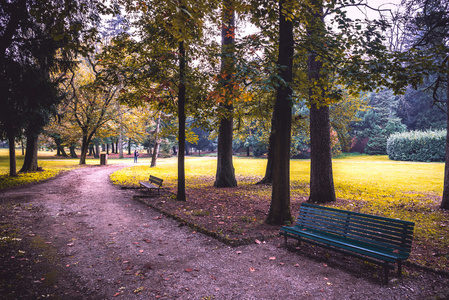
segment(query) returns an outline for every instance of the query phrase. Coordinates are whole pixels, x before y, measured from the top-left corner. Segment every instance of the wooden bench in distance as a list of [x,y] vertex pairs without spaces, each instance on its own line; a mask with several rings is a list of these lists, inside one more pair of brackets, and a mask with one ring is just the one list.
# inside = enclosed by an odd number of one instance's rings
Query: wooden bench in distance
[[400,220],[359,213],[304,203],[300,207],[299,215],[295,226],[283,226],[279,233],[284,236],[287,247],[287,238],[292,238],[324,247],[374,263],[382,265],[385,271],[385,283],[388,283],[389,270],[394,268],[394,264],[398,264],[398,277],[400,277],[402,272],[402,261],[406,260],[410,255],[413,236],[414,223]]
[[162,186],[163,180],[163,179],[150,175],[149,180],[148,182],[139,182],[141,188],[147,188],[149,192],[153,189],[157,189],[158,190],[158,194],[160,194],[160,187]]

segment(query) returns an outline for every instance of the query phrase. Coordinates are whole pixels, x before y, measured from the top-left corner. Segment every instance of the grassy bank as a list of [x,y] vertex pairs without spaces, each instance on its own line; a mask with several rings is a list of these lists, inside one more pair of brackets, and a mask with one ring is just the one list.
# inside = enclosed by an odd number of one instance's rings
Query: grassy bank
[[[13,178],[9,176],[9,164],[10,166],[8,149],[1,148],[0,151],[0,189],[41,181],[55,176],[61,172],[64,171],[79,167],[79,159],[75,159],[56,157],[55,152],[45,151],[39,151],[38,156],[38,166],[42,168],[43,172],[24,173],[18,174],[18,176]],[[23,164],[24,158],[20,150],[16,150],[16,159],[17,171],[19,171]],[[127,159],[109,159],[107,164],[113,164],[133,161],[129,158]],[[99,165],[99,159],[89,158],[85,161],[87,165]]]

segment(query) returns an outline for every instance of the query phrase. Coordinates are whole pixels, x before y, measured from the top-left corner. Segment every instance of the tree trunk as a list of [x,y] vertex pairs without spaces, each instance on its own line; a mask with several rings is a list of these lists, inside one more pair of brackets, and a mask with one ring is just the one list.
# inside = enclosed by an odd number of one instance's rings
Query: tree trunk
[[278,64],[280,67],[279,75],[285,81],[287,85],[278,85],[274,111],[275,117],[273,157],[273,173],[272,198],[269,212],[266,223],[276,225],[282,225],[287,222],[291,222],[290,197],[290,154],[291,132],[292,100],[292,90],[290,86],[292,79],[293,56],[294,52],[293,27],[292,21],[287,20],[283,12],[285,0],[279,1],[279,51]]
[[232,1],[228,0],[223,0],[222,25],[222,30],[221,34],[222,40],[222,45],[221,72],[226,82],[223,87],[226,92],[225,103],[221,104],[221,108],[225,111],[220,121],[218,138],[217,157],[217,164],[216,179],[214,185],[216,187],[233,187],[237,186],[237,182],[235,178],[235,171],[233,165],[232,149],[233,135],[233,114],[232,95],[233,91],[232,78],[235,67],[234,51],[235,17],[235,13]]
[[185,180],[185,143],[186,139],[185,134],[185,125],[186,119],[185,108],[186,96],[185,77],[186,67],[184,43],[182,40],[179,44],[179,68],[180,78],[178,96],[178,124],[179,128],[178,139],[178,146],[179,150],[178,159],[178,179],[177,196],[177,200],[182,201],[186,201]]
[[310,133],[311,155],[310,188],[310,196],[307,202],[314,203],[323,203],[336,201],[333,179],[332,164],[332,157],[330,133],[329,106],[323,106],[318,109],[315,104],[312,104],[310,111]]
[[10,170],[9,175],[11,177],[15,177],[17,176],[16,163],[15,144],[15,139],[14,135],[9,135],[11,134],[8,135],[9,151]]
[[124,158],[123,147],[123,137],[122,133],[120,133],[118,141],[116,147],[116,152],[118,148],[119,158]]
[[123,137],[122,112],[119,104],[117,104],[117,109],[118,111],[120,124],[119,125],[119,135],[116,147],[116,154],[118,150],[119,156],[119,158],[122,159],[124,158],[123,149]]
[[[310,110],[310,134],[311,156],[310,187],[310,194],[308,202],[315,203],[322,203],[331,202],[336,200],[334,185],[333,180],[330,129],[329,109],[328,104],[324,102],[325,94],[325,87],[323,83],[324,79],[322,72],[323,62],[313,51],[308,57],[309,94]],[[322,39],[325,31],[324,26],[323,7],[322,0],[314,0],[312,4],[314,5],[317,13],[313,14],[306,29],[308,35],[311,40],[318,40]]]
[[57,150],[57,154],[55,155],[60,156],[67,157],[67,155],[64,149],[64,148],[61,143],[62,141],[60,137],[58,136],[56,137],[54,137],[54,139],[56,146]]
[[132,142],[131,138],[128,138],[128,155],[131,155],[131,142]]
[[106,154],[110,155],[109,154],[109,144],[110,143],[106,144]]
[[111,145],[111,153],[116,153],[115,150],[114,146],[114,142],[112,142]]
[[[441,209],[449,210],[449,71],[447,74],[447,92],[446,96],[447,98],[446,102],[447,116],[447,125],[446,146],[445,167],[444,176],[443,191],[442,202],[440,206]],[[449,60],[448,62],[448,68],[449,66]]]
[[89,150],[89,146],[90,140],[89,140],[87,131],[83,130],[82,140],[81,153],[80,160],[79,164],[82,165],[86,164],[86,157]]
[[38,171],[38,164],[37,160],[38,152],[38,136],[32,133],[27,135],[26,150],[26,152],[24,162],[22,167],[19,172],[24,173],[30,172],[34,172]]
[[71,145],[69,149],[70,149],[70,154],[71,158],[78,158],[78,157],[75,151],[75,146],[73,145]]
[[275,130],[275,115],[273,110],[273,114],[271,122],[271,128],[269,140],[268,153],[267,163],[266,170],[264,178],[260,181],[255,184],[272,184],[273,172],[273,162],[274,150]]
[[156,122],[155,137],[154,146],[153,150],[151,163],[150,167],[155,167],[157,162],[157,158],[159,154],[160,143],[159,134],[160,130],[160,126],[161,116],[162,112],[159,112]]
[[97,143],[95,143],[95,149],[94,158],[99,158],[100,156],[100,145]]

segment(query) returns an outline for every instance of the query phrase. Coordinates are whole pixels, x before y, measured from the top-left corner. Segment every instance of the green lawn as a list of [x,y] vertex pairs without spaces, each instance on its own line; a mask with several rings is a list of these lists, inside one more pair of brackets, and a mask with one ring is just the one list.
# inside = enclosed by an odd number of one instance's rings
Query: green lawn
[[[429,265],[435,268],[444,269],[449,262],[449,213],[442,211],[438,208],[441,201],[443,185],[444,163],[423,163],[390,161],[387,156],[370,156],[361,155],[337,158],[333,160],[334,181],[338,202],[332,205],[340,208],[416,222],[415,233],[415,248],[424,253],[418,253],[416,249],[412,261],[422,265]],[[150,174],[164,179],[164,186],[170,186],[175,187],[177,183],[177,166],[175,158],[159,160],[158,167],[151,168],[147,165],[141,164],[137,166],[123,169],[113,174],[111,178],[114,183],[122,185],[138,185],[138,181],[147,179]],[[187,189],[213,185],[216,168],[216,159],[188,157],[186,161],[186,181]],[[252,185],[263,177],[266,165],[266,159],[242,158],[235,158],[234,163],[237,180],[240,187]],[[309,193],[310,160],[291,160],[291,188],[292,202],[299,198],[304,199]],[[271,189],[262,187],[257,189],[253,188],[245,191],[249,198],[264,194],[260,199],[269,199]]]

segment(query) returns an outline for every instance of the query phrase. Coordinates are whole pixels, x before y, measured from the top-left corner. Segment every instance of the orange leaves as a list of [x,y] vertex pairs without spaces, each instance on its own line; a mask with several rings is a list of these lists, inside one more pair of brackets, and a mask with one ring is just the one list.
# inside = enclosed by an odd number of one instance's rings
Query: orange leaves
[[218,104],[223,103],[230,105],[235,101],[239,101],[248,102],[253,100],[253,96],[251,92],[244,91],[245,86],[243,80],[239,80],[235,77],[235,73],[229,74],[225,72],[221,72],[221,73],[214,77],[214,79],[216,82],[216,89],[209,94],[208,98]]

